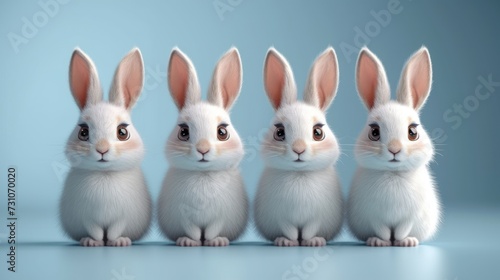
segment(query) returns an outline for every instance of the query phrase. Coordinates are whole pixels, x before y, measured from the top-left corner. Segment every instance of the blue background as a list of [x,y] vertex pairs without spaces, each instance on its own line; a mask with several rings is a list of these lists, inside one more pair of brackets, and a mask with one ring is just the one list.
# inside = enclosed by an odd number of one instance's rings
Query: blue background
[[[258,154],[260,139],[274,114],[263,89],[262,76],[263,61],[268,48],[274,45],[289,61],[294,71],[300,97],[311,63],[329,44],[335,48],[339,60],[340,82],[338,93],[328,113],[328,121],[340,141],[343,153],[337,165],[346,194],[356,165],[353,156],[353,145],[366,119],[367,113],[356,92],[354,78],[355,62],[359,48],[365,43],[383,61],[392,89],[396,87],[403,66],[407,58],[423,44],[429,48],[433,64],[433,90],[422,112],[422,122],[435,141],[438,153],[432,166],[446,211],[443,229],[433,244],[454,240],[460,244],[467,244],[478,231],[483,233],[500,228],[499,221],[484,213],[497,213],[500,196],[498,177],[500,150],[498,146],[499,126],[500,85],[493,87],[488,98],[479,101],[474,97],[476,88],[481,84],[480,77],[500,82],[500,42],[498,35],[500,5],[495,1],[369,1],[288,1],[240,0],[198,1],[91,1],[66,0],[59,2],[43,0],[39,1],[2,1],[0,5],[0,76],[2,88],[0,96],[0,170],[3,174],[0,192],[0,219],[6,221],[6,171],[9,166],[16,166],[19,174],[17,193],[19,217],[17,239],[21,242],[67,242],[58,225],[57,208],[65,174],[69,167],[63,153],[66,140],[77,120],[79,112],[69,91],[68,71],[71,52],[78,45],[95,61],[104,91],[108,91],[115,68],[123,56],[134,46],[141,48],[146,68],[146,85],[141,98],[133,111],[133,120],[143,139],[147,151],[143,165],[154,200],[159,195],[161,181],[168,167],[164,154],[166,138],[175,124],[177,111],[167,90],[166,69],[171,49],[176,45],[189,56],[197,69],[200,82],[205,95],[216,61],[230,46],[239,47],[243,65],[243,87],[239,98],[232,110],[232,120],[246,146],[247,155],[241,165],[249,196],[253,198],[263,163]],[[395,4],[397,12],[384,22],[377,22],[377,14]],[[261,241],[251,226],[241,241],[247,242]],[[57,11],[49,14],[40,3],[57,3]],[[145,241],[164,241],[155,228]],[[454,107],[461,104],[469,109],[463,117],[454,112]],[[5,242],[7,234],[5,226],[0,226],[0,241]],[[12,36],[24,37],[23,44],[12,43]],[[22,33],[27,21],[37,29]],[[469,212],[478,214],[463,220],[458,218]],[[226,5],[227,11],[218,11],[215,4]],[[339,240],[352,241],[351,237],[344,233]],[[450,273],[443,276],[452,279],[459,274]],[[26,244],[27,256],[34,249]],[[6,272],[2,258],[0,273]],[[285,256],[279,261],[289,267]],[[25,259],[24,270],[32,263]],[[448,250],[446,256],[457,256]],[[481,93],[489,92],[483,86]],[[272,272],[272,262],[267,264]],[[478,223],[473,226],[466,221]],[[230,254],[219,258],[227,259]]]

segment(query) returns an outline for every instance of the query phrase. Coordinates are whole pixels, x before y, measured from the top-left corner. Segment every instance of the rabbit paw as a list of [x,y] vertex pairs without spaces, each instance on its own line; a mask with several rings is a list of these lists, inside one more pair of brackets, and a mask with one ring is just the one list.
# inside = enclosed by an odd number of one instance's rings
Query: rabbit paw
[[109,240],[106,242],[106,246],[121,247],[130,246],[132,243],[130,239],[131,238],[125,237],[120,237],[114,240]]
[[284,237],[279,237],[274,240],[274,245],[277,246],[282,246],[286,247],[297,246],[299,245],[299,242],[296,240],[291,240]]
[[192,247],[201,246],[202,244],[200,240],[194,240],[188,237],[180,237],[176,240],[176,244],[177,246],[188,247]]
[[216,246],[214,247],[221,246],[225,246],[229,245],[229,241],[228,238],[224,237],[217,237],[209,240],[205,240],[204,242],[204,246]]
[[401,240],[395,240],[394,242],[394,246],[409,247],[414,247],[419,245],[419,242],[417,238],[413,237],[407,237]]
[[80,243],[81,246],[90,247],[97,247],[104,246],[104,241],[102,240],[95,240],[89,237],[83,237],[85,238],[81,238]]
[[392,245],[390,241],[386,241],[381,239],[377,237],[371,237],[367,239],[366,244],[368,246],[380,247],[384,247],[391,246]]
[[305,246],[314,247],[324,246],[326,245],[326,241],[325,238],[321,237],[314,237],[310,239],[305,239],[301,241],[301,246]]

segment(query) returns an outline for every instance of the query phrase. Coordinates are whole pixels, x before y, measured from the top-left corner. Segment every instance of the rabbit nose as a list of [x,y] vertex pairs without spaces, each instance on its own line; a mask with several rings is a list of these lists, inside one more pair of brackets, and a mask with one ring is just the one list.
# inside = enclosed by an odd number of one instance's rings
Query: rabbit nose
[[203,151],[198,149],[197,149],[197,150],[200,154],[204,155],[210,151],[208,150]]
[[204,139],[203,139],[199,141],[196,146],[197,151],[203,155],[209,152],[210,148],[210,144],[208,140]]
[[110,146],[108,141],[104,140],[100,140],[96,145],[96,151],[102,155],[103,155],[109,151],[109,146]]
[[306,146],[306,145],[305,141],[301,140],[296,140],[292,145],[292,150],[299,155],[305,152]]
[[402,145],[400,141],[398,140],[392,140],[388,145],[388,150],[394,155],[398,154],[401,150],[402,149]]

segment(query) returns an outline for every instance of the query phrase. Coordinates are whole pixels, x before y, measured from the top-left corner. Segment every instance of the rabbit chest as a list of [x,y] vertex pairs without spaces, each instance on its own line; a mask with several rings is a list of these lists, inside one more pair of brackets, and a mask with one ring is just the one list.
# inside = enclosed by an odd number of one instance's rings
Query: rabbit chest
[[201,172],[196,172],[192,171],[175,169],[170,171],[166,178],[167,186],[167,191],[166,195],[171,202],[168,207],[175,207],[171,210],[176,212],[180,211],[180,215],[185,216],[194,223],[200,226],[206,226],[221,216],[226,216],[228,211],[232,209],[239,209],[245,205],[238,205],[243,203],[241,183],[241,178],[237,170]]
[[68,175],[66,195],[72,198],[73,207],[75,216],[82,215],[93,220],[95,222],[104,226],[127,214],[128,212],[133,211],[136,199],[140,198],[140,194],[137,190],[142,184],[140,170],[138,175],[135,170],[124,172],[119,172],[122,174],[115,174],[118,172],[94,172],[76,171],[74,170]]
[[393,224],[419,216],[423,211],[428,199],[426,190],[433,185],[426,169],[413,172],[401,172],[401,173],[385,171],[376,171],[362,172],[361,184],[360,187],[366,190],[363,200],[365,201],[364,205],[368,208],[366,213],[372,213],[374,219],[381,219],[386,223]]
[[261,194],[271,201],[265,203],[273,208],[268,210],[270,215],[276,215],[280,217],[288,217],[289,222],[300,226],[315,218],[323,216],[327,213],[331,213],[331,208],[338,204],[339,184],[335,172],[331,169],[327,169],[323,171],[305,172],[292,172],[272,170],[267,171],[262,181],[264,193]]

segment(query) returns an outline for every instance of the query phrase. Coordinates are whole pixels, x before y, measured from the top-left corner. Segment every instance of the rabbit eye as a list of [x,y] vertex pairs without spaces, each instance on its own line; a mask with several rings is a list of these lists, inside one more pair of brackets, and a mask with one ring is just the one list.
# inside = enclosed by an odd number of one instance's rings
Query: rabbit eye
[[371,124],[370,126],[371,128],[368,136],[371,141],[379,141],[380,139],[380,129],[379,125],[375,124]]
[[283,125],[284,124],[275,124],[276,128],[274,134],[274,139],[277,141],[284,141],[285,139],[285,129]]
[[185,124],[180,124],[179,126],[178,139],[182,141],[188,141],[189,139],[189,127]]
[[323,125],[324,124],[318,124],[313,127],[313,137],[315,141],[322,141],[325,137],[325,135],[322,129]]
[[223,141],[225,141],[229,139],[229,132],[227,130],[227,124],[222,124],[218,126],[217,130],[217,134],[218,140]]
[[88,141],[89,139],[89,129],[87,125],[85,124],[81,124],[80,127],[80,131],[79,129],[78,136],[79,140],[84,141]]
[[419,139],[419,135],[417,131],[417,128],[418,124],[411,124],[408,128],[408,139],[411,141],[415,141]]
[[117,128],[117,138],[121,141],[125,141],[129,139],[130,138],[130,134],[127,129],[128,124],[120,124]]

